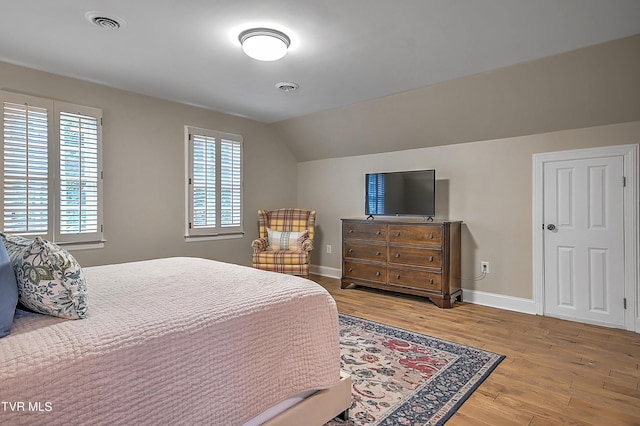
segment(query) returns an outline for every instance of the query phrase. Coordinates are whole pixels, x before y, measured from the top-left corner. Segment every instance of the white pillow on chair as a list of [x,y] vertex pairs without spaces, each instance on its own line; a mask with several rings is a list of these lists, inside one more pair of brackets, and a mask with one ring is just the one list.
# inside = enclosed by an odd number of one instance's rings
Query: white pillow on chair
[[299,251],[301,250],[303,241],[308,238],[308,230],[297,232],[277,231],[267,227],[268,239],[268,245],[267,250],[280,250]]

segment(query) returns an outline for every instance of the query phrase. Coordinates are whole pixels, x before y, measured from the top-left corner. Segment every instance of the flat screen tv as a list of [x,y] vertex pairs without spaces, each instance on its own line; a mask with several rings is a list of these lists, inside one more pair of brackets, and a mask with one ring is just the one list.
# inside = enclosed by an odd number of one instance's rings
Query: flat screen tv
[[366,190],[365,215],[400,215],[435,216],[435,170],[421,170],[417,171],[411,171],[365,174],[365,184]]

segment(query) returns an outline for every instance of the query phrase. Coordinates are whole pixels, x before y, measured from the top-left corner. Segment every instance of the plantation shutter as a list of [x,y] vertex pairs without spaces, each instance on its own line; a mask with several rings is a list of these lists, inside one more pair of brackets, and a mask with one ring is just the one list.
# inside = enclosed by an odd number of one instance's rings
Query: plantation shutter
[[189,159],[188,174],[188,214],[187,236],[210,236],[242,233],[242,141],[240,136],[203,129],[187,127]]
[[101,132],[101,111],[97,109],[77,106],[61,103],[56,103],[56,113],[58,121],[59,139],[58,159],[59,169],[59,183],[56,209],[58,222],[56,239],[60,241],[75,242],[97,241],[102,239],[101,178],[101,154],[100,150]]
[[101,110],[25,95],[0,90],[0,102],[2,106],[2,134],[1,143],[2,189],[0,193],[2,209],[1,228],[3,232],[32,236],[38,235],[59,244],[81,242],[98,242],[102,240]]
[[237,141],[221,139],[221,183],[220,187],[221,197],[221,227],[239,227],[241,223],[241,143]]
[[48,164],[49,136],[49,121],[53,103],[30,97],[2,92],[3,116],[3,186],[2,190],[3,200],[2,228],[4,232],[40,235],[50,238],[49,218],[51,213],[49,199],[49,168]]
[[193,142],[192,147],[193,156],[192,201],[193,216],[192,219],[192,229],[199,230],[210,228],[214,228],[217,226],[216,201],[216,138],[202,135],[192,135]]

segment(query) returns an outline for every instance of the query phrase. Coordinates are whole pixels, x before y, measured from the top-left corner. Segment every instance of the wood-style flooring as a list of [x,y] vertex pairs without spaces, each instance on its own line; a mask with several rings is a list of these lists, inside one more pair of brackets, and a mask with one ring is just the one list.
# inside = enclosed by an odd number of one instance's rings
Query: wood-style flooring
[[486,425],[640,425],[640,334],[614,329],[545,317],[519,313],[456,301],[453,309],[440,309],[426,299],[363,288],[340,289],[340,282],[336,279],[311,275],[312,279],[327,289],[336,300],[339,312],[387,324],[506,355],[505,359],[448,421],[446,426],[467,425],[479,426]]

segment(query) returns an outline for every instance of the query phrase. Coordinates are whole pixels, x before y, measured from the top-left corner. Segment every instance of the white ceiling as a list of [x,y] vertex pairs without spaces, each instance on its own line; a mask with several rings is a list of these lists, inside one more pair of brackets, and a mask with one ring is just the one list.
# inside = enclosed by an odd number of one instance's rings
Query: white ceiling
[[[391,94],[640,33],[640,0],[228,0],[0,0],[0,60],[54,73],[267,122],[273,122]],[[242,52],[237,36],[242,30],[259,26],[271,27],[287,33],[293,42],[285,59],[275,62],[259,62],[246,57]],[[84,16],[93,10],[124,19],[127,25],[118,31],[105,30],[90,23]],[[275,84],[282,81],[298,82],[300,90],[287,93],[275,88]]]

